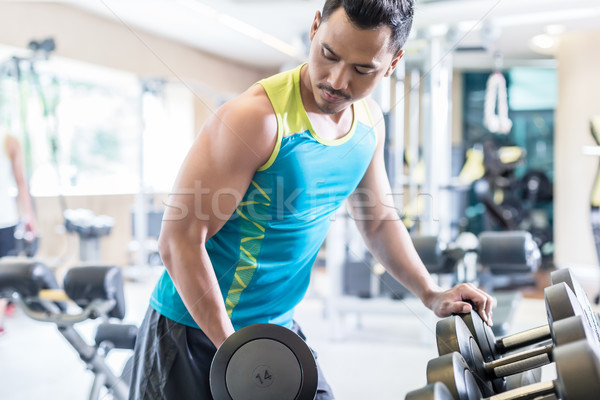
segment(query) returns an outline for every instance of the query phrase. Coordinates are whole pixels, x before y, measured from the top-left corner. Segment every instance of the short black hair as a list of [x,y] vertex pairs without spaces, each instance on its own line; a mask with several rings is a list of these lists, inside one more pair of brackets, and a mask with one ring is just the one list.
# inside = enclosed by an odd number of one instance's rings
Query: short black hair
[[382,26],[389,26],[392,32],[392,36],[391,49],[394,54],[398,52],[406,42],[412,26],[414,0],[326,0],[322,12],[322,20],[326,21],[331,14],[340,7],[343,7],[351,22],[361,29],[376,29]]

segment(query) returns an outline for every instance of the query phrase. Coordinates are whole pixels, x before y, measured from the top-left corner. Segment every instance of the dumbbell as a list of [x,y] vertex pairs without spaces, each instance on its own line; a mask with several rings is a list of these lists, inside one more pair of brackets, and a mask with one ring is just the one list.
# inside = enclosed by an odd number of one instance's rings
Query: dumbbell
[[[551,334],[549,325],[547,324],[500,338],[496,338],[492,330],[479,316],[473,309],[470,313],[461,314],[461,317],[467,325],[479,347],[485,360],[489,362],[499,358],[506,353],[527,347],[551,339]],[[557,320],[569,316],[581,314],[585,308],[587,303],[589,309],[591,309],[587,297],[582,290],[574,291],[573,286],[577,286],[576,281],[571,276],[569,271],[565,269],[560,275],[556,274],[552,286],[563,281],[568,285],[575,294],[575,301],[565,301],[563,292],[562,296],[557,294],[556,297],[550,297],[550,303],[548,303],[548,297],[546,295],[547,306],[547,310],[551,307],[554,311],[553,320]]]
[[[490,361],[486,361],[479,348],[473,336],[462,319],[458,315],[438,321],[436,329],[438,351],[441,356],[456,351],[462,355],[474,373],[481,390],[485,395],[506,390],[506,383],[504,377],[542,366],[552,362],[551,351],[554,346],[584,339],[592,341],[595,346],[594,334],[584,319],[575,295],[565,283],[560,283],[545,289],[549,325],[551,329],[552,344],[526,350]],[[439,368],[450,368],[446,365],[431,363],[432,372],[428,369],[428,374],[441,374]]]
[[526,231],[485,231],[480,233],[478,237],[479,243],[479,263],[488,268],[492,274],[504,275],[508,274],[531,273],[537,270],[541,262],[541,253],[531,233]]
[[563,268],[552,272],[550,276],[552,285],[564,281],[574,293],[580,303],[583,314],[592,330],[595,334],[595,335],[600,345],[600,322],[598,319],[598,315],[592,308],[588,297],[579,283],[574,277],[569,269]]
[[254,324],[243,328],[233,333],[219,348],[213,358],[210,371],[210,384],[211,392],[215,400],[313,400],[316,394],[318,379],[316,361],[308,345],[295,333],[287,328],[272,324]]
[[[547,400],[551,399],[570,400],[590,400],[597,399],[600,392],[600,357],[593,346],[584,340],[563,345],[553,350],[557,374],[557,379],[551,381],[535,383],[488,397],[483,400]],[[441,356],[451,359],[452,369],[448,371],[448,375],[444,383],[454,400],[481,400],[483,396],[478,387],[474,377],[463,357],[457,351]],[[443,390],[431,390],[429,385],[424,388],[408,393],[405,399],[416,400],[447,400]]]
[[536,271],[540,262],[541,256],[538,248],[530,233],[525,231],[512,231],[508,232],[482,232],[478,238],[468,233],[461,234],[454,243],[446,244],[442,243],[437,236],[411,236],[413,244],[418,254],[430,273],[446,273],[455,272],[457,264],[463,259],[467,253],[474,253],[478,255],[479,263],[489,268],[494,273],[504,274],[509,273],[530,273]]
[[[459,317],[455,317],[445,320],[444,329],[451,329],[456,336],[456,342],[443,344],[439,354],[450,354],[452,348],[456,348],[458,353],[462,355],[473,374],[477,384],[484,395],[502,392],[506,390],[505,377],[519,373],[548,364],[553,361],[553,354],[552,350],[558,346],[581,340],[588,340],[592,333],[580,315],[567,318],[552,323],[553,344],[522,351],[490,362],[485,362],[467,327]],[[452,370],[451,360],[441,357],[440,359],[430,361],[427,367],[428,380],[436,381],[448,376],[448,370]]]

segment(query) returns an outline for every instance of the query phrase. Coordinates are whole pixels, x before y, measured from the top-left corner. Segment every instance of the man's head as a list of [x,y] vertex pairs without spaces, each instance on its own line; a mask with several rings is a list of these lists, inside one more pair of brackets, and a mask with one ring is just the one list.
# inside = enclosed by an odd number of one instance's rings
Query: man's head
[[392,33],[392,39],[390,43],[390,50],[395,54],[402,48],[408,37],[412,25],[413,15],[413,6],[414,0],[326,0],[323,9],[321,19],[325,22],[335,10],[343,8],[350,21],[359,28],[366,29],[376,29],[384,26],[388,26]]
[[308,76],[317,107],[324,113],[334,114],[343,111],[352,103],[369,95],[384,76],[389,76],[394,70],[403,53],[401,49],[409,33],[412,21],[412,0],[326,0],[323,13],[317,12],[310,31],[311,45],[309,55]]

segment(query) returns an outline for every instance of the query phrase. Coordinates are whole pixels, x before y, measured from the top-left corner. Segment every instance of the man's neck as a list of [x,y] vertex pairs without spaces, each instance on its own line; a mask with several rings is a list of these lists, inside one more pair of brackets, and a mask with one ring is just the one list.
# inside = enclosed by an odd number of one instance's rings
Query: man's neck
[[348,107],[337,113],[327,113],[320,110],[315,100],[315,94],[313,93],[312,86],[308,72],[308,65],[305,65],[300,72],[300,92],[304,108],[317,134],[324,139],[332,140],[340,138],[346,135],[349,131],[352,125],[353,119],[353,107]]

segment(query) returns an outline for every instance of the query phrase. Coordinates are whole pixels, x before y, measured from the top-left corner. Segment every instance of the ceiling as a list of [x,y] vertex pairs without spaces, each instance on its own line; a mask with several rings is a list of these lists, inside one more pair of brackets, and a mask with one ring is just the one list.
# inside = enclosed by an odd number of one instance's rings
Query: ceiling
[[[315,12],[322,7],[323,0],[55,0],[114,20],[133,30],[144,30],[249,66],[278,69],[294,64],[305,58],[308,30]],[[560,35],[580,30],[600,29],[600,0],[416,0],[413,34],[406,46],[410,58],[426,45],[425,38],[429,35],[440,35],[449,40],[448,45],[453,51],[453,61],[456,68],[490,68],[494,66],[494,52],[499,51],[502,55],[502,65],[506,67],[521,65],[547,65],[552,59],[552,51]],[[547,35],[538,38],[546,41],[537,53],[530,45],[531,38],[541,34]]]

